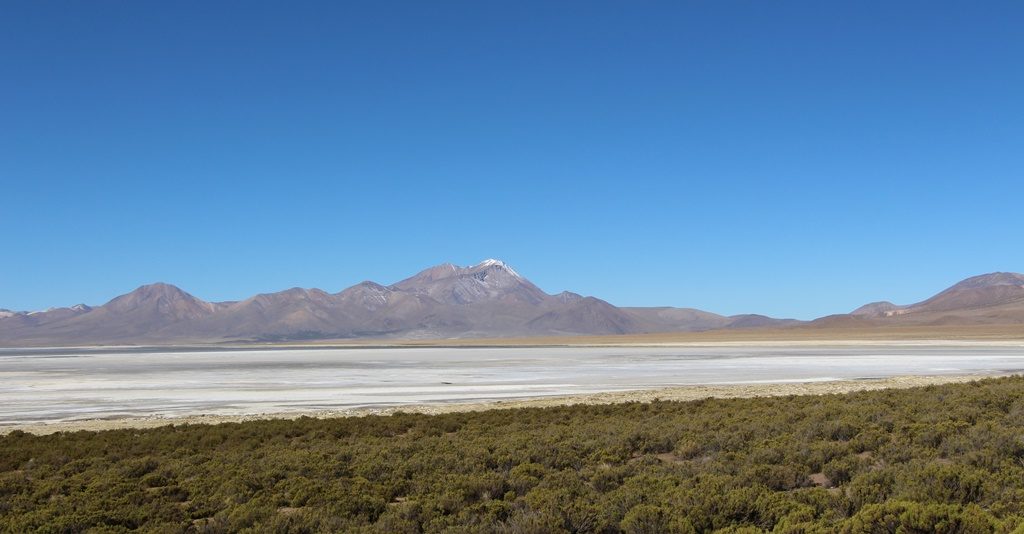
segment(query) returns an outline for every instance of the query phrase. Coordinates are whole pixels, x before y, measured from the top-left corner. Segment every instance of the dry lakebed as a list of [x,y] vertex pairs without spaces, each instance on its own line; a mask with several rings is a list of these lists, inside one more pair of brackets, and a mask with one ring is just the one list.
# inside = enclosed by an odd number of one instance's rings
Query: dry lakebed
[[848,342],[844,343],[719,343],[639,346],[464,347],[397,347],[129,348],[0,349],[0,433],[21,430],[37,433],[190,423],[213,423],[272,417],[324,417],[405,411],[436,413],[449,411],[568,404],[801,394],[822,394],[964,381],[1024,371],[1024,342]]

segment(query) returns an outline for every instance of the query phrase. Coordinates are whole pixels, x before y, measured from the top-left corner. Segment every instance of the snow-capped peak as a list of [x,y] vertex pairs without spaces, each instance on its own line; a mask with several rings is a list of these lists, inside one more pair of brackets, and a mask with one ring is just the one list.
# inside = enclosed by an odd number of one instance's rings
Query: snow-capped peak
[[513,269],[501,260],[493,259],[486,259],[475,266],[471,267],[475,269],[480,268],[486,268],[494,266],[500,267],[515,277],[520,278],[520,275]]

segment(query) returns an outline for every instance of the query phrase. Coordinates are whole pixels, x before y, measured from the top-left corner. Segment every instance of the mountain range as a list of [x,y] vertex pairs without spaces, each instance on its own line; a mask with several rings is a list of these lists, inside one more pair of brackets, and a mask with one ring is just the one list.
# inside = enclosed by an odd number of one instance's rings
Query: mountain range
[[875,326],[891,324],[1024,324],[1024,274],[996,273],[969,278],[922,302],[903,306],[885,302],[870,303],[848,314],[835,315],[808,322],[754,315],[724,316],[696,309],[665,307],[617,307],[601,299],[569,292],[547,294],[502,261],[490,259],[467,268],[445,263],[388,286],[366,281],[333,294],[319,289],[294,288],[229,302],[207,302],[165,282],[146,285],[99,306],[80,305],[37,312],[0,311],[0,346],[197,343],[371,338],[382,339],[418,339],[627,334],[761,328],[793,328],[825,326]]

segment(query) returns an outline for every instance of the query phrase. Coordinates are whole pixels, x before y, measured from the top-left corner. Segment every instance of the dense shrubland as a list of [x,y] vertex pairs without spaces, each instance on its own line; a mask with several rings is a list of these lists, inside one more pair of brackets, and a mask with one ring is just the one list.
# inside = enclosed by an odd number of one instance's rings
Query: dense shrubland
[[16,432],[0,439],[0,529],[11,532],[115,532],[136,529],[161,532],[466,532],[507,533],[578,532],[638,533],[747,532],[1024,532],[1024,378],[1008,378],[975,383],[839,395],[505,410],[432,416],[405,414],[382,417],[286,420],[35,436]]

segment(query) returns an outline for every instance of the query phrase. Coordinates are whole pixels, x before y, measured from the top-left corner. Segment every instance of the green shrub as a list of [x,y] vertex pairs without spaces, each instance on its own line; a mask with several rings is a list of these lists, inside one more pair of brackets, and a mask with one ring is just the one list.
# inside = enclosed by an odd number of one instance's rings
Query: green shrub
[[[0,437],[0,532],[347,532],[450,533],[645,532],[924,533],[1024,532],[1024,378],[1006,378],[967,384],[822,396],[641,403],[489,411],[432,416],[412,414],[333,419],[263,420],[236,424],[169,426],[155,429],[62,433],[44,436],[16,432]],[[816,487],[810,474],[826,475],[833,487]]]

